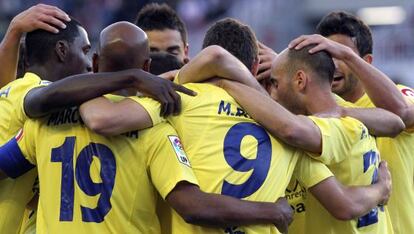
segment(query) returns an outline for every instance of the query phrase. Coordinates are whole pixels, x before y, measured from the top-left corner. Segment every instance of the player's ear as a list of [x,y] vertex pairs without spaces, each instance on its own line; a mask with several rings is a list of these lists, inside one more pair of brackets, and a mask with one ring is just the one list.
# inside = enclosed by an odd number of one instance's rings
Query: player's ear
[[303,91],[305,89],[308,82],[308,78],[309,78],[306,73],[306,72],[302,70],[298,70],[295,75],[293,82],[294,82],[295,86],[299,91]]
[[372,64],[373,60],[373,58],[372,54],[368,54],[362,57],[367,63]]
[[55,51],[59,61],[62,62],[64,62],[69,51],[69,47],[68,42],[63,40],[59,40],[56,44],[55,47]]
[[93,73],[97,73],[99,70],[99,55],[96,53],[94,53],[92,57],[92,69]]
[[148,59],[144,62],[143,67],[142,69],[147,72],[152,72],[150,70],[151,58]]

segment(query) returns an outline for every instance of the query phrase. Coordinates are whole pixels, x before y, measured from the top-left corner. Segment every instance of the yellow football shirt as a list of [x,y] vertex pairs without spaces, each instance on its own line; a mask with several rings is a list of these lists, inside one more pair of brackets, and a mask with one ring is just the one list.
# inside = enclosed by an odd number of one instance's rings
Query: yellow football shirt
[[[412,216],[414,209],[414,158],[411,153],[414,152],[414,134],[411,129],[408,130],[404,131],[394,138],[384,138],[386,137],[377,138],[377,143],[382,159],[387,160],[391,175],[393,184],[392,189],[392,194],[387,206],[391,219],[393,228],[395,233],[414,233],[414,222]],[[396,85],[410,104],[414,104],[414,92],[411,88],[401,85]],[[374,105],[366,93],[354,104],[360,107],[374,107]],[[337,102],[342,106],[343,102]]]
[[[32,89],[39,86],[45,85],[47,81],[42,81],[38,76],[32,73],[26,73],[24,77],[20,79],[16,79],[0,89],[0,145],[4,144],[14,136],[23,125],[28,118],[24,111],[23,105],[26,94]],[[0,233],[17,233],[22,220],[26,204],[31,199],[32,193],[32,189],[36,176],[36,169],[34,169],[24,175],[16,179],[8,179],[0,181]]]
[[289,227],[288,233],[299,234],[305,234],[305,211],[306,213],[305,201],[307,192],[305,187],[302,186],[296,178],[297,177],[292,177],[292,178],[286,190],[286,198],[293,211],[294,211],[293,220]]
[[318,161],[306,156],[299,157],[299,159],[295,168],[293,176],[289,185],[286,191],[286,197],[290,205],[294,212],[293,220],[289,227],[288,233],[298,234],[302,234],[307,233],[305,227],[306,212],[307,208],[306,205],[306,201],[307,193],[309,193],[303,183],[309,188],[317,184],[326,179],[333,176],[332,172],[328,169],[326,165]]
[[[182,141],[191,162],[195,174],[203,191],[228,195],[246,200],[257,201],[274,202],[280,197],[284,197],[286,188],[289,183],[298,158],[302,152],[290,147],[271,137],[262,127],[255,123],[230,95],[222,89],[210,84],[185,84],[187,88],[194,90],[198,95],[194,97],[181,94],[182,110],[181,115],[169,117],[168,120],[177,131]],[[173,211],[172,222],[172,233],[235,233],[239,231],[249,233],[279,233],[273,225],[257,225],[234,227],[230,227],[226,229],[197,227],[188,224]],[[131,98],[144,106],[151,116],[156,116],[152,123],[156,124],[159,120],[159,104],[149,99]]]
[[158,192],[164,199],[180,181],[186,181],[190,183],[197,184],[196,180],[176,133],[172,127],[166,123],[161,124],[147,130],[130,132],[119,136],[107,138],[94,133],[83,126],[77,108],[66,109],[39,120],[27,120],[24,126],[24,130],[15,138],[21,151],[20,161],[37,165],[41,190],[38,210],[37,225],[37,233],[160,233],[159,223],[155,211]]
[[[377,168],[380,160],[378,150],[376,146],[375,139],[369,135],[367,128],[359,121],[350,117],[338,118],[321,118],[310,116],[308,117],[318,126],[321,131],[322,137],[322,152],[320,156],[309,153],[308,154],[318,160],[326,164],[338,180],[345,185],[368,185],[374,182],[377,178]],[[366,215],[354,220],[348,221],[341,221],[336,219],[328,213],[312,194],[308,193],[306,201],[306,208],[307,208],[305,221],[306,233],[365,233],[376,234],[390,233],[390,221],[387,213],[381,208],[375,208]],[[300,182],[307,188],[314,186],[305,180]]]

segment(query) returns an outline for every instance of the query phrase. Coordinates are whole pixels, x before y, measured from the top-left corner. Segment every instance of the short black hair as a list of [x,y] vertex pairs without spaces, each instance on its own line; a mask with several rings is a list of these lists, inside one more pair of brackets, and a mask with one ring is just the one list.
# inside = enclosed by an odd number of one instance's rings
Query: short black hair
[[247,25],[243,24],[237,20],[230,18],[225,18],[214,23],[208,30],[205,36],[202,47],[205,48],[211,45],[218,45],[222,47],[228,51],[237,58],[250,70],[254,62],[257,58],[258,54],[258,47],[257,40],[254,33],[251,28]]
[[150,70],[149,70],[151,74],[157,75],[173,70],[180,69],[183,65],[184,67],[184,63],[180,61],[177,57],[168,53],[162,52],[151,52],[150,55],[151,59]]
[[53,33],[40,29],[27,33],[25,41],[26,53],[26,58],[29,65],[38,64],[45,64],[50,58],[52,51],[54,51],[57,41],[64,40],[70,43],[74,41],[76,37],[80,35],[79,27],[84,27],[76,20],[71,17],[71,21],[65,23],[67,28],[63,29],[60,29],[58,33]]
[[316,46],[313,44],[304,47],[298,50],[294,49],[289,49],[287,57],[288,57],[287,66],[288,72],[292,73],[296,71],[305,67],[308,68],[317,75],[319,79],[323,81],[328,80],[330,84],[333,80],[335,70],[335,66],[333,60],[331,56],[328,52],[324,51],[320,51],[316,53],[310,54],[309,50]]
[[322,18],[322,19],[317,26],[316,31],[323,36],[327,37],[336,34],[342,34],[350,37],[354,39],[355,45],[361,57],[368,54],[372,54],[373,50],[373,45],[372,34],[369,27],[360,19],[353,15],[349,13],[342,11],[332,12]]
[[186,27],[184,23],[178,15],[176,11],[166,4],[151,3],[144,6],[138,13],[135,23],[140,28],[145,31],[158,30],[162,30],[167,29],[176,30],[180,33],[184,46],[187,44],[187,32]]

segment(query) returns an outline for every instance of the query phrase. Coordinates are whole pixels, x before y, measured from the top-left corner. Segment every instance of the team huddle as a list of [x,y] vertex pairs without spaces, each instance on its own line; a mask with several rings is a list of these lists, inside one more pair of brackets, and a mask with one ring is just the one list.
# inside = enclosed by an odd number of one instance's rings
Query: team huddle
[[186,26],[171,7],[165,4],[150,4],[141,9],[135,22],[116,22],[101,30],[97,47],[90,60],[91,47],[87,33],[82,24],[54,6],[38,4],[14,17],[0,46],[0,110],[0,233],[244,233],[333,233],[414,233],[414,158],[410,155],[414,148],[414,91],[408,87],[394,84],[386,75],[373,66],[372,36],[369,27],[354,15],[344,12],[331,12],[320,20],[314,35],[304,35],[292,40],[280,54],[258,41],[251,27],[231,18],[218,20],[206,31],[202,50],[190,60]]

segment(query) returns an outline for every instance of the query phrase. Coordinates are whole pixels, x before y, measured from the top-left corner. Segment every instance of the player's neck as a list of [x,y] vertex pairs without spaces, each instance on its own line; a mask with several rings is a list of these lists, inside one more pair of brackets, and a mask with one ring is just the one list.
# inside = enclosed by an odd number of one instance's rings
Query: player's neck
[[326,91],[323,91],[319,92],[314,92],[309,99],[308,97],[307,99],[308,101],[306,106],[308,114],[311,115],[320,115],[336,117],[340,116],[340,109],[337,104],[331,92]]
[[29,66],[26,71],[29,72],[31,72],[37,75],[43,80],[54,81],[58,79],[59,79],[59,75],[55,72],[59,69],[51,69],[46,65],[31,65],[33,66]]

